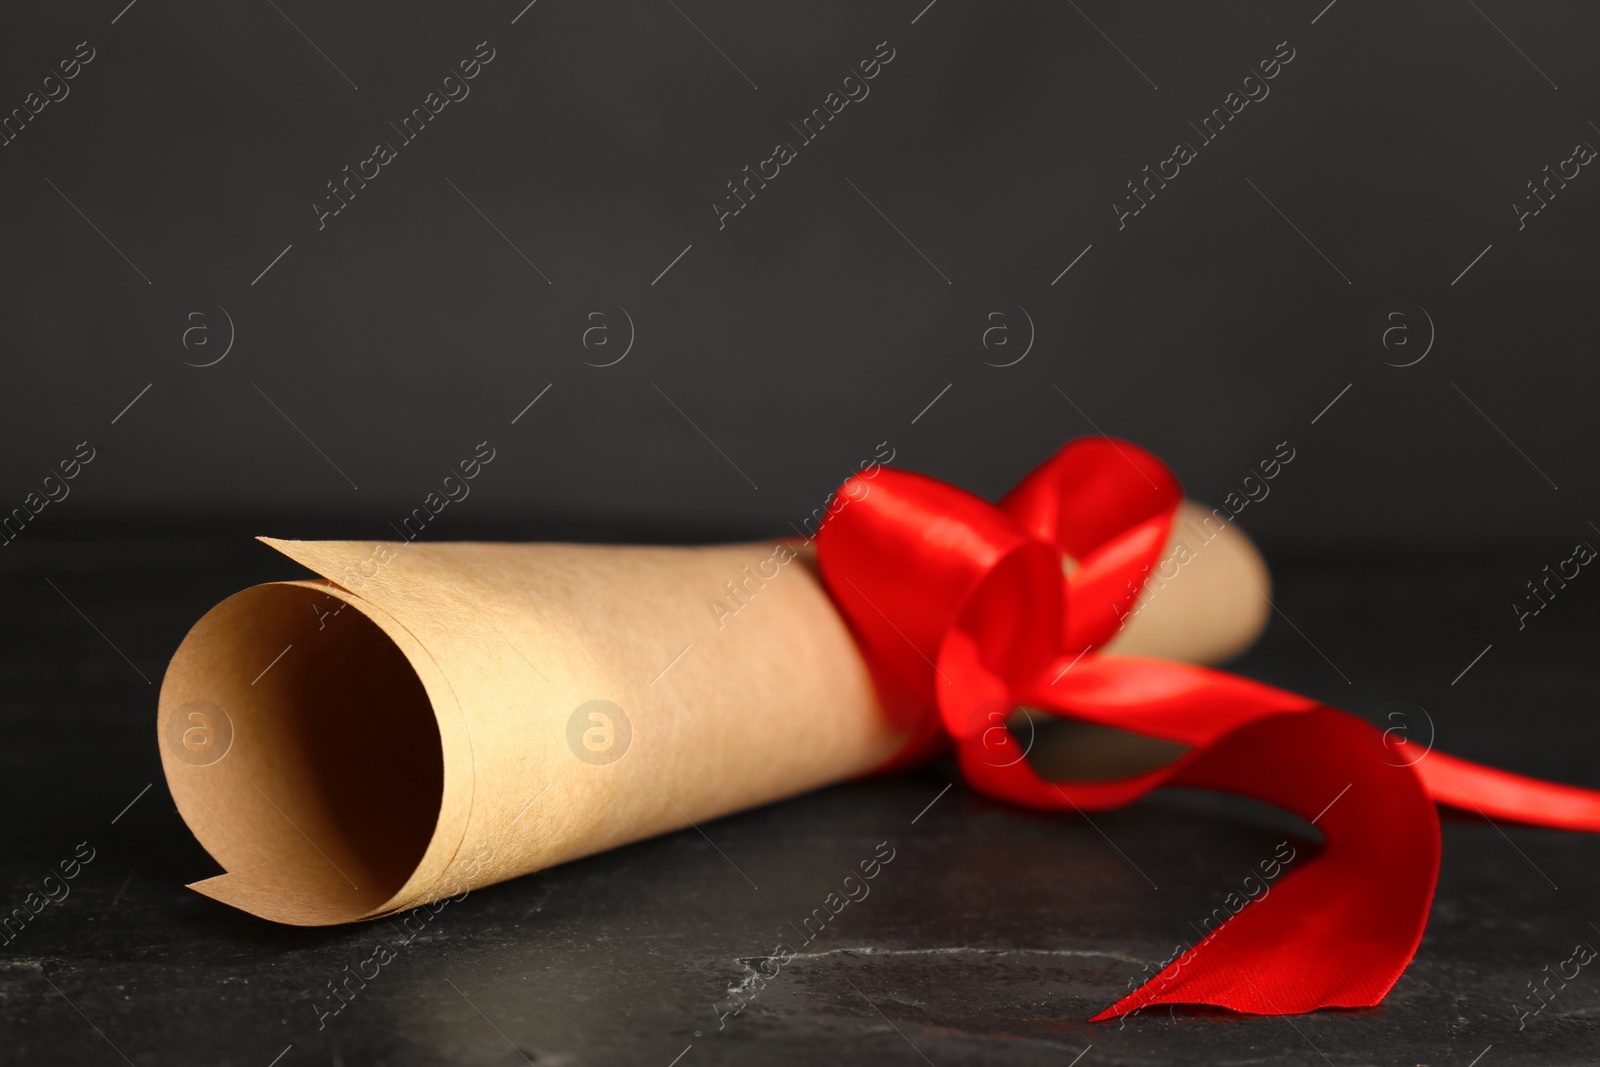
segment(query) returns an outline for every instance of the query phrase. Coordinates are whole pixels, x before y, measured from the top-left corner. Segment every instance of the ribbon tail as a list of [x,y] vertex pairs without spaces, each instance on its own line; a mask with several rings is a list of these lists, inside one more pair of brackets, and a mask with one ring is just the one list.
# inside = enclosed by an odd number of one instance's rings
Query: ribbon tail
[[[969,737],[957,746],[965,778],[987,795],[1038,809],[1080,812],[1122,806],[1162,786],[1203,789],[1249,797],[1296,813],[1322,831],[1325,846],[1314,856],[1300,856],[1288,843],[1231,882],[1242,887],[1207,915],[1195,917],[1190,948],[1144,985],[1094,1017],[1098,1022],[1162,1003],[1208,1004],[1247,1014],[1295,1014],[1333,1007],[1368,1007],[1378,1004],[1410,962],[1422,937],[1440,866],[1440,832],[1435,802],[1413,766],[1396,760],[1381,731],[1358,717],[1319,705],[1302,710],[1297,701],[1276,713],[1264,713],[1265,687],[1245,720],[1196,742],[1190,753],[1164,768],[1116,781],[1051,782],[1021,760],[1020,745],[1003,731]],[[1186,673],[1166,680],[1209,683],[1227,676]],[[1075,717],[1085,710],[1070,703],[1055,706]],[[1102,702],[1085,719],[1110,710]]]
[[[1221,671],[1203,667],[1135,657],[1089,655],[1078,659],[1063,656],[1049,673],[1055,681],[1038,683],[1027,696],[1036,706],[1057,708],[1074,718],[1190,745],[1206,745],[1240,724],[1268,715],[1319,707],[1309,698]],[[1491,819],[1583,832],[1600,832],[1600,791],[1522,776],[1455,757],[1407,740],[1391,729],[1380,734],[1389,764],[1412,766],[1435,803]]]
[[1313,710],[1323,705],[1309,698],[1219,670],[1162,660],[1128,656],[1092,655],[1076,658],[1063,657],[1021,697],[1029,705],[1056,710],[1072,718],[1188,745],[1206,745],[1246,722],[1271,715]]
[[1091,1019],[1098,1022],[1164,1003],[1207,1004],[1249,1014],[1295,1014],[1333,1007],[1370,1007],[1380,1002],[1412,959],[1422,936],[1435,887],[1440,859],[1440,833],[1432,800],[1413,769],[1386,761],[1380,733],[1366,722],[1331,708],[1259,719],[1228,733],[1177,766],[1165,785],[1210,789],[1253,797],[1290,810],[1318,825],[1326,845],[1316,857],[1274,856],[1244,878],[1260,887],[1256,898],[1233,909],[1224,904],[1195,924],[1192,946],[1151,980]]
[[[1530,825],[1578,831],[1600,832],[1600,792],[1526,777],[1471,762],[1434,751],[1424,751],[1413,766],[1433,799],[1439,804],[1476,813],[1488,819],[1501,819]],[[1398,755],[1419,747],[1413,742],[1398,749]]]

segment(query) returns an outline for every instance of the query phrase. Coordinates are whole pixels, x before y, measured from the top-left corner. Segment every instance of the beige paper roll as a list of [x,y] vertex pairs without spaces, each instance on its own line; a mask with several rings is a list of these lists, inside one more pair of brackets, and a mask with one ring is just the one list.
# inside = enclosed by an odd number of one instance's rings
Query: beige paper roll
[[[327,579],[263,584],[229,597],[200,620],[177,649],[162,684],[158,726],[166,778],[182,817],[226,873],[193,884],[195,890],[264,918],[299,925],[326,925],[393,914],[467,890],[870,772],[895,754],[910,729],[882,710],[863,660],[803,551],[786,542],[696,548],[264,541]],[[1249,540],[1231,529],[1185,563],[1117,637],[1118,650],[1212,661],[1248,645],[1265,622],[1266,571]]]

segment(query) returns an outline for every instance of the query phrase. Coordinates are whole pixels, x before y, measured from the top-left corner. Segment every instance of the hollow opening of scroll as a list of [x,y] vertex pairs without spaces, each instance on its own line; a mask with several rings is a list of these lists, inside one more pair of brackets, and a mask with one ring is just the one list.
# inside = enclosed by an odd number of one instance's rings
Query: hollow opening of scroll
[[[439,730],[424,687],[400,647],[358,608],[315,588],[283,583],[251,588],[223,602],[196,625],[177,652],[162,692],[163,758],[174,799],[197,838],[229,873],[195,884],[205,894],[279,921],[311,924],[354,920],[369,914],[398,892],[421,861],[438,822],[443,788],[443,758]],[[174,742],[185,719],[209,704],[224,713],[206,712],[231,731],[227,751],[196,759]]]

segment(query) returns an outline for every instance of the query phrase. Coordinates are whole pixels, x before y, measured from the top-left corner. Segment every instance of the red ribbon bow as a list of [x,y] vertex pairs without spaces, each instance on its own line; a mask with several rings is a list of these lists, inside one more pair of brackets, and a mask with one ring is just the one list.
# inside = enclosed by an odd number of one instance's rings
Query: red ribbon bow
[[[816,535],[821,574],[870,663],[887,707],[936,709],[898,764],[953,743],[965,778],[983,794],[1035,809],[1080,812],[1121,807],[1162,786],[1208,789],[1260,799],[1314,821],[1324,837],[1323,850],[1203,937],[1147,983],[1094,1017],[1095,1022],[1161,1003],[1207,1004],[1253,1014],[1294,1014],[1330,1007],[1370,1007],[1381,1001],[1416,953],[1431,905],[1441,856],[1437,803],[1532,825],[1600,831],[1600,793],[1529,779],[1430,751],[1317,701],[1220,671],[1152,659],[1091,654],[1115,634],[1164,548],[1182,493],[1174,476],[1155,456],[1129,443],[1096,436],[1070,442],[995,505],[937,479],[888,468],[850,478],[839,491],[846,500]],[[1171,765],[1112,782],[1051,782],[1037,774],[1010,731],[995,728],[1018,705],[1192,746]],[[1079,565],[1066,574],[1063,553]]]

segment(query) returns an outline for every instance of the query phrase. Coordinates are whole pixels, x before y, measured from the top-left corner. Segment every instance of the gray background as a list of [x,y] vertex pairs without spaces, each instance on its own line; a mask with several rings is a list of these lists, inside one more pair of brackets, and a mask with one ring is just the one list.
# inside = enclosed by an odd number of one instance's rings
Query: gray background
[[[382,536],[485,439],[497,458],[430,530],[430,538],[576,522],[658,533],[786,531],[886,440],[896,461],[996,496],[1065,439],[1100,428],[1155,449],[1196,495],[1216,502],[1286,439],[1298,456],[1240,521],[1268,544],[1464,545],[1514,541],[1564,551],[1590,531],[1596,188],[1588,168],[1520,232],[1512,203],[1579,141],[1598,142],[1593,7],[1572,3],[1308,3],[981,5],[957,0],[789,5],[662,3],[241,4],[113,0],[0,15],[0,110],[8,112],[84,39],[97,56],[0,156],[6,218],[0,306],[0,510],[10,510],[85,438],[98,457],[22,534],[32,540],[117,516],[173,523],[230,514],[265,532]],[[725,230],[710,207],[746,163],[753,166],[885,39],[896,58]],[[1145,210],[1119,230],[1112,204],[1147,163],[1153,166],[1284,40],[1296,58]],[[345,164],[355,165],[482,40],[495,60],[322,231],[311,206]],[[626,360],[607,368],[578,342],[585,313],[625,307],[637,334]],[[1373,322],[1408,307],[1411,349],[1382,349]],[[1012,349],[984,348],[985,315],[1010,315]],[[1037,334],[1026,359],[1004,368],[1022,341],[1021,308]],[[1425,341],[1420,306],[1438,333],[1427,359],[1403,369]],[[205,321],[213,348],[184,347],[184,328]],[[226,359],[200,369],[225,340],[224,307],[237,335]]]

